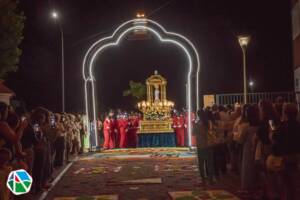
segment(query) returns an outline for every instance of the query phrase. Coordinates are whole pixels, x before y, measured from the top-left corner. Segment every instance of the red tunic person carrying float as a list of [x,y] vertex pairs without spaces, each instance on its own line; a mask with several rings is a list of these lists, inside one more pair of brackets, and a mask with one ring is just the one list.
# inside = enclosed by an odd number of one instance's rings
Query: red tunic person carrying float
[[185,144],[185,118],[181,115],[177,114],[173,119],[173,127],[175,131],[176,135],[176,146],[184,146]]
[[113,126],[112,122],[109,117],[106,117],[105,121],[103,123],[104,142],[103,147],[105,149],[111,149],[115,147],[114,141],[114,137]]
[[126,117],[124,116],[123,116],[118,119],[118,124],[119,140],[119,146],[120,148],[124,148],[128,147],[127,142],[128,138],[127,140],[128,128],[128,121]]

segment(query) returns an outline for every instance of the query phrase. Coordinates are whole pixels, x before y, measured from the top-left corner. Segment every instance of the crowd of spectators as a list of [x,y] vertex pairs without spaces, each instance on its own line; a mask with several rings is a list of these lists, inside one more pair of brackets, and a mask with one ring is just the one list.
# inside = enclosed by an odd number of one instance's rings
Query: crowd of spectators
[[227,107],[214,105],[198,111],[198,119],[194,126],[194,132],[196,137],[200,176],[205,183],[209,184],[213,184],[229,173],[238,175],[240,181],[240,193],[246,197],[259,199],[274,200],[280,199],[291,200],[296,200],[296,184],[298,165],[298,159],[300,152],[300,125],[297,119],[298,113],[297,104],[285,103],[279,97],[275,103],[264,100],[260,101],[259,104],[251,104],[228,106]]
[[[83,142],[82,138],[85,133],[82,116],[64,113],[53,113],[45,108],[39,107],[27,113],[21,113],[15,112],[11,107],[0,101],[0,199],[3,200],[13,199],[6,186],[7,177],[12,170],[24,169],[32,176],[34,181],[32,186],[31,193],[38,193],[49,188],[53,179],[53,173],[55,168],[59,168],[68,163],[71,155],[77,155],[83,151]],[[26,199],[26,194],[21,197]]]
[[[258,199],[275,200],[279,199],[290,200],[296,199],[296,184],[298,165],[298,159],[300,152],[300,125],[297,119],[298,109],[296,104],[285,103],[279,98],[275,103],[265,100],[260,101],[259,104],[250,104],[229,106],[215,105],[208,107],[197,112],[198,117],[193,126],[193,132],[196,142],[200,175],[204,184],[213,184],[229,173],[237,175],[240,179],[240,193],[245,196]],[[82,116],[64,113],[53,113],[45,108],[39,107],[27,113],[18,113],[4,103],[0,102],[0,199],[8,200],[13,198],[6,187],[6,179],[11,170],[24,169],[32,175],[34,181],[31,192],[35,194],[48,189],[52,185],[54,168],[59,168],[68,163],[71,155],[76,155],[83,152],[84,142],[86,131]],[[98,125],[99,129],[103,124]]]

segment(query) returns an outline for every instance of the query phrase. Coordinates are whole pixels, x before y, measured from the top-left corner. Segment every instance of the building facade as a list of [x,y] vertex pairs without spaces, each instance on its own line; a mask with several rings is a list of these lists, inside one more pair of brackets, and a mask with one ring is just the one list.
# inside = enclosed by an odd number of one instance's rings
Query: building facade
[[294,78],[296,97],[299,104],[300,102],[300,0],[292,0],[292,14],[291,12],[292,17],[292,21],[293,45],[293,54],[294,72]]
[[0,102],[3,102],[7,104],[8,105],[10,105],[10,101],[11,99],[15,94],[14,92],[4,85],[4,84],[3,80],[0,80]]

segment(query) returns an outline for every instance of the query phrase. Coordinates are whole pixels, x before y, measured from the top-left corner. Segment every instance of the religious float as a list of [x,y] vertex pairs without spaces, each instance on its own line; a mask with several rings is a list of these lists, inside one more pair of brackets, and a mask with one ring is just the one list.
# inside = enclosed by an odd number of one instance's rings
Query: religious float
[[147,100],[138,103],[138,108],[143,114],[143,118],[140,122],[140,128],[138,132],[139,142],[139,147],[148,147],[171,146],[176,146],[175,135],[172,126],[171,110],[172,110],[174,106],[174,102],[167,100],[167,95],[166,91],[167,85],[167,80],[156,71],[153,76],[152,74],[147,80],[146,78]]

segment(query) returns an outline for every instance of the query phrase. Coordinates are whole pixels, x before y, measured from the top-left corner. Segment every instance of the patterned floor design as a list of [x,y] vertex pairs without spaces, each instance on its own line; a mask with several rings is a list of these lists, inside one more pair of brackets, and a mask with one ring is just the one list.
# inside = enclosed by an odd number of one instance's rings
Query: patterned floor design
[[151,157],[192,157],[196,156],[194,151],[190,151],[189,148],[183,147],[175,147],[173,148],[146,148],[120,149],[106,150],[99,153],[92,154],[92,155],[86,158],[87,159],[100,158],[109,158],[113,157],[124,158],[131,158],[142,157],[146,158]]
[[101,195],[99,196],[89,196],[73,197],[62,197],[56,198],[53,200],[117,200],[119,199],[118,195]]
[[[198,175],[197,163],[195,157],[139,157],[122,157],[122,158],[114,156],[108,157],[98,157],[99,153],[88,158],[84,157],[75,162],[72,166],[49,194],[46,199],[67,200],[98,200],[116,198],[122,200],[193,200],[202,199],[213,200],[234,200],[238,199],[235,195],[238,188],[238,177],[233,177],[225,178],[212,186],[203,185]],[[110,197],[100,195],[116,195]],[[165,150],[153,152],[167,152]],[[133,152],[138,155],[138,151]],[[107,154],[108,152],[102,153]]]
[[197,191],[181,191],[169,192],[169,194],[172,200],[240,200],[240,199],[231,193],[228,192],[223,190],[205,190],[199,191],[195,190]]

